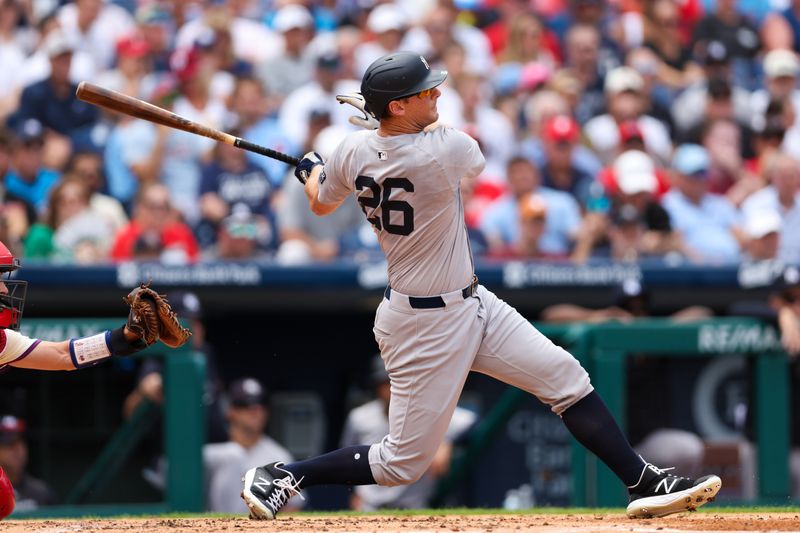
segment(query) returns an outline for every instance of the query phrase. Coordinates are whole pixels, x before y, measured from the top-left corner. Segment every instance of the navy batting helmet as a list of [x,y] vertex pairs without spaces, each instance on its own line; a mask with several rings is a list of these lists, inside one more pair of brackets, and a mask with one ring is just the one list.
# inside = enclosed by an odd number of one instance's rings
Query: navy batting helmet
[[411,52],[396,52],[382,57],[373,62],[366,71],[362,80],[361,91],[366,103],[366,110],[378,120],[382,117],[387,106],[390,101],[413,95],[427,89],[431,89],[441,84],[447,78],[447,71],[439,70],[432,70],[425,59],[421,55]]

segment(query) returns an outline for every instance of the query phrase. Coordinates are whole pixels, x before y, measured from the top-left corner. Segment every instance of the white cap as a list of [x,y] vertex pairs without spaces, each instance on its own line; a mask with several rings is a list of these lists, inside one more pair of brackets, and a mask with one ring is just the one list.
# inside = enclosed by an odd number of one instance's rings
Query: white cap
[[380,4],[371,11],[367,19],[367,28],[373,33],[378,34],[393,30],[401,30],[407,27],[407,18],[405,14],[399,7],[394,4]]
[[42,48],[50,58],[56,57],[65,53],[70,53],[74,52],[75,48],[73,41],[67,37],[68,36],[59,30],[53,30],[46,38]]
[[744,230],[748,237],[752,239],[759,239],[771,233],[780,231],[782,225],[782,221],[780,216],[777,212],[769,210],[763,210],[748,217],[745,221]]
[[767,77],[772,78],[787,76],[796,77],[800,68],[800,63],[795,53],[786,49],[776,49],[769,52],[764,56],[763,65],[764,71]]
[[644,152],[637,150],[630,150],[623,153],[617,157],[613,164],[613,168],[619,188],[623,193],[630,195],[642,192],[655,192],[657,187],[657,180],[655,174],[655,166],[650,156]]
[[616,94],[625,91],[632,91],[641,92],[644,86],[644,82],[641,76],[637,71],[630,67],[622,66],[609,71],[606,75],[604,87],[605,92],[609,94]]
[[273,26],[276,31],[285,32],[297,28],[305,28],[314,26],[314,21],[312,16],[306,7],[298,4],[290,4],[281,8],[276,14],[273,20]]

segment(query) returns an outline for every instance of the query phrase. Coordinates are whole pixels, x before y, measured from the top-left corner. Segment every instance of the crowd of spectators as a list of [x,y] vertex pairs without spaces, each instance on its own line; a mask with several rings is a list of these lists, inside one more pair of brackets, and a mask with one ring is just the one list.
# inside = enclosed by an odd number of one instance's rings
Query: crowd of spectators
[[485,172],[461,191],[475,255],[499,259],[638,261],[647,258],[714,264],[769,259],[800,263],[800,210],[800,163],[791,155],[800,153],[800,58],[800,1],[674,0],[195,0],[1,0],[0,9],[0,201],[0,239],[26,259],[85,264],[142,259],[181,264],[194,261],[261,260],[291,264],[375,255],[377,240],[354,200],[325,220],[313,217],[287,165],[194,135],[104,111],[75,98],[76,84],[83,79],[149,101],[186,117],[294,156],[313,149],[326,157],[353,126],[347,122],[353,109],[337,104],[334,95],[357,91],[365,68],[381,55],[398,50],[418,51],[435,67],[450,71],[439,99],[440,121],[474,136],[486,157]]

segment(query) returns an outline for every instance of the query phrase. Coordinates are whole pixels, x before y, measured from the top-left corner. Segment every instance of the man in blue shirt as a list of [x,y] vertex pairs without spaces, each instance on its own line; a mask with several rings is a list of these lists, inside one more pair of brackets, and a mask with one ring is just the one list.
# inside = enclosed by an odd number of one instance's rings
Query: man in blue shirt
[[[50,190],[60,179],[59,172],[42,167],[42,151],[44,140],[44,131],[40,122],[35,119],[27,119],[17,127],[15,147],[12,158],[12,165],[4,179],[7,197],[23,202],[31,213],[41,213],[45,208]],[[36,220],[28,220],[32,223]]]
[[572,241],[577,233],[581,222],[580,209],[575,199],[568,193],[540,186],[540,179],[537,169],[528,159],[519,156],[511,159],[507,167],[507,180],[509,191],[506,195],[500,198],[487,209],[480,223],[480,227],[490,244],[490,248],[501,249],[519,240],[520,229],[518,201],[528,194],[535,192],[542,198],[547,205],[544,233],[541,238],[540,247],[543,253],[555,255],[564,255],[569,253]]
[[705,148],[694,144],[684,144],[677,149],[673,157],[672,167],[676,173],[675,186],[662,198],[662,204],[669,214],[673,227],[682,236],[686,252],[690,259],[699,263],[728,263],[740,260],[740,246],[737,234],[740,223],[740,214],[733,204],[723,196],[708,192],[707,178],[710,161]]
[[84,141],[89,137],[91,129],[96,123],[99,117],[99,112],[97,107],[77,99],[75,95],[77,86],[70,81],[69,75],[73,51],[73,44],[61,31],[53,31],[47,38],[43,46],[50,60],[51,71],[50,76],[25,88],[22,93],[18,110],[9,120],[13,128],[30,118],[35,118],[46,128],[69,138],[73,141]]

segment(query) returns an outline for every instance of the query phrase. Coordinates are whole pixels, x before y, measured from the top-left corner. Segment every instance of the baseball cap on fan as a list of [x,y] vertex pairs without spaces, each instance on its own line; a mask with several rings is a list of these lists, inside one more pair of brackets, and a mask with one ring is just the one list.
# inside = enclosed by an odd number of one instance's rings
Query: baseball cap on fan
[[117,55],[121,57],[140,58],[146,56],[149,51],[149,44],[145,39],[137,35],[128,35],[119,39],[116,44]]
[[707,43],[705,48],[704,63],[707,65],[719,65],[728,64],[730,57],[727,46],[722,41],[716,40],[712,40]]
[[402,30],[406,28],[408,24],[406,15],[399,7],[394,4],[380,4],[371,11],[367,19],[367,27],[372,33],[379,34],[394,30]]
[[236,380],[230,384],[228,394],[231,405],[235,407],[248,407],[258,405],[264,405],[266,400],[266,390],[258,379],[251,377],[245,377]]
[[567,115],[557,115],[545,121],[544,130],[544,136],[548,139],[555,142],[573,142],[577,141],[580,135],[580,130],[576,121],[571,117]]
[[705,178],[710,164],[708,153],[704,147],[696,144],[683,144],[677,148],[673,156],[672,163],[673,169],[683,175],[698,178]]
[[282,33],[295,29],[300,29],[312,27],[315,24],[312,16],[308,9],[301,5],[295,4],[290,4],[281,8],[274,17],[272,25],[275,30]]
[[786,49],[775,49],[767,53],[764,57],[763,64],[764,72],[768,78],[791,77],[796,77],[800,68],[800,60],[799,62],[797,56],[793,51]]
[[44,50],[49,58],[54,58],[69,53],[73,53],[75,49],[75,44],[62,30],[53,30],[45,39],[43,46]]
[[28,118],[21,122],[17,127],[15,133],[18,141],[23,144],[27,144],[34,141],[41,142],[45,136],[44,128],[40,121],[34,118]]
[[769,210],[764,210],[745,219],[744,230],[746,235],[752,239],[760,239],[772,233],[779,232],[782,226],[782,220],[780,216],[777,212]]
[[643,192],[655,192],[657,188],[657,179],[655,173],[655,166],[650,156],[644,152],[637,150],[628,150],[617,157],[612,166],[619,188],[624,194],[631,195]]
[[604,90],[607,94],[612,95],[618,94],[624,92],[641,92],[644,87],[644,81],[638,72],[631,67],[621,66],[614,69],[607,73],[604,85]]

